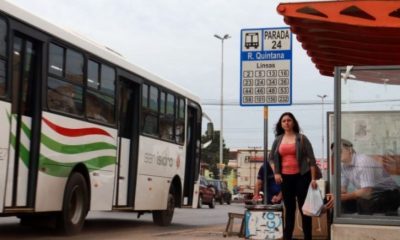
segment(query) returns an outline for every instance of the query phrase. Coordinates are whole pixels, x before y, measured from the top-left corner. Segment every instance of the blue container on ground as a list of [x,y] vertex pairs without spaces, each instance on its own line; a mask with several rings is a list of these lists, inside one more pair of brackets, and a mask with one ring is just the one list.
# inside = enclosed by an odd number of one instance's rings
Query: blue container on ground
[[250,205],[246,206],[247,210],[245,212],[245,235],[246,239],[252,239],[257,240],[261,239],[265,240],[276,239],[283,239],[283,218],[282,216],[283,208],[281,204],[275,205],[260,205]]

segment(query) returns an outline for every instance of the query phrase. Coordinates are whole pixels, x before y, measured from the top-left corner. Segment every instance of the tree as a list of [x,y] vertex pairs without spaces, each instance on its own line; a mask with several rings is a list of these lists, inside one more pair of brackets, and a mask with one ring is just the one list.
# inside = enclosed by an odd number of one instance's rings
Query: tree
[[[213,173],[215,178],[219,178],[219,171],[218,167],[219,161],[219,153],[220,155],[219,147],[220,135],[220,131],[214,131],[211,144],[206,148],[202,149],[201,162],[207,163],[209,166],[210,171]],[[225,145],[225,144],[223,140],[223,163],[227,166],[229,158],[229,150]],[[203,143],[209,141],[211,138],[204,135],[202,136],[202,141]],[[226,166],[223,172],[225,174],[227,173],[227,169]]]

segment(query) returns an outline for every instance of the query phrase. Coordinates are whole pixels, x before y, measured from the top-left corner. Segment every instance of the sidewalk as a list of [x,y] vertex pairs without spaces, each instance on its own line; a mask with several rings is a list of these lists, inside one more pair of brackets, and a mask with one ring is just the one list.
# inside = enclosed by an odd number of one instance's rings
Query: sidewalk
[[[203,227],[195,229],[185,230],[160,234],[154,234],[152,239],[175,240],[181,240],[185,239],[185,240],[189,239],[202,240],[227,239],[225,240],[234,239],[240,239],[237,234],[231,235],[233,236],[223,237],[223,236],[226,226],[226,224],[222,225],[218,225],[210,227]],[[235,223],[233,227],[233,231],[239,232],[240,227],[240,223]]]

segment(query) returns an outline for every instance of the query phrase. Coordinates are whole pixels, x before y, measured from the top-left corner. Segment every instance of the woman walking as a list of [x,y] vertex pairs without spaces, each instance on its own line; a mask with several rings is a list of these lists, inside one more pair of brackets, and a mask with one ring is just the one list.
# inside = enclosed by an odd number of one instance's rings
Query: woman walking
[[304,203],[310,182],[313,188],[317,188],[316,177],[316,162],[313,151],[312,145],[306,136],[300,133],[300,128],[296,119],[292,113],[288,112],[282,114],[277,123],[275,129],[275,139],[271,151],[271,159],[274,171],[274,176],[276,183],[281,185],[285,210],[284,240],[291,240],[293,234],[296,209],[296,198],[302,218],[302,227],[305,240],[312,240],[312,218],[304,215],[301,209]]

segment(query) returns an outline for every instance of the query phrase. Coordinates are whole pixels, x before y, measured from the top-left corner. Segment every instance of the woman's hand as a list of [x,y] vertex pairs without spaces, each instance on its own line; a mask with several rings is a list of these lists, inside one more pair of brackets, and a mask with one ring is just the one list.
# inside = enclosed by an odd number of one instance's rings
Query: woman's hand
[[281,184],[282,182],[282,178],[281,174],[274,174],[274,176],[276,184]]
[[317,180],[311,180],[311,185],[313,189],[317,189],[318,185],[316,181]]

